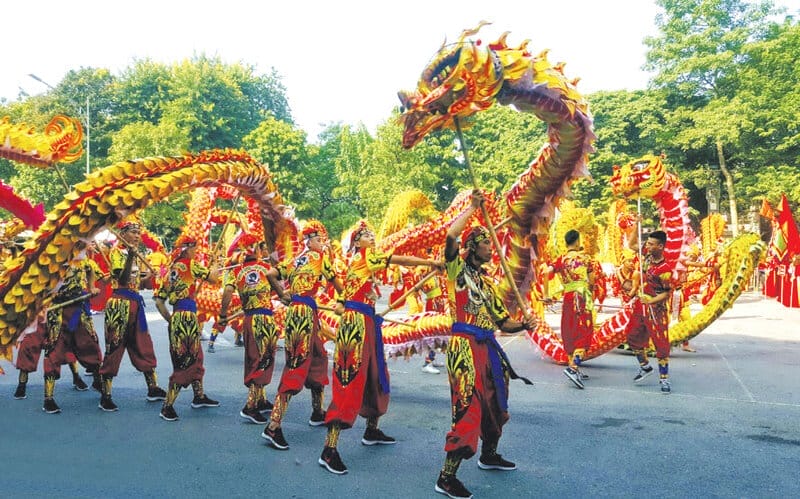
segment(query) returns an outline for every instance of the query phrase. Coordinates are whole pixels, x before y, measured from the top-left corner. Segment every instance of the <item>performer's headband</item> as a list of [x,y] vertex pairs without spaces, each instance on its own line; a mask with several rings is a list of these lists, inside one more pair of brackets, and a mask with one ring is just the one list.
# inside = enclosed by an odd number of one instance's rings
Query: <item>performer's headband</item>
[[489,231],[485,228],[481,226],[473,227],[469,234],[462,244],[463,248],[472,251],[476,251],[477,245],[485,240],[489,239]]
[[120,233],[124,233],[132,231],[138,231],[140,232],[142,227],[141,224],[134,222],[125,222],[120,225],[119,230]]

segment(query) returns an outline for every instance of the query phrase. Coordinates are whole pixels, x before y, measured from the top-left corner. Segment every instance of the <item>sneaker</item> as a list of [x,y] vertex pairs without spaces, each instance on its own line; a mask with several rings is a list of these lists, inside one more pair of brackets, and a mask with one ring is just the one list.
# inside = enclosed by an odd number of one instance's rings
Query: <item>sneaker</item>
[[564,369],[563,373],[574,383],[576,387],[580,389],[584,389],[584,385],[580,377],[579,373],[572,368],[568,367]]
[[648,364],[644,367],[640,366],[638,371],[636,375],[633,379],[634,383],[640,382],[649,376],[654,372],[654,368]]
[[490,456],[485,456],[483,455],[479,458],[478,463],[479,468],[486,470],[499,470],[508,471],[516,469],[516,464],[503,458],[500,454],[496,453]]
[[435,491],[454,499],[469,499],[473,497],[471,493],[455,475],[446,477],[440,474],[435,486]]
[[244,347],[244,342],[242,338],[237,338],[234,344],[237,347]]
[[590,379],[590,376],[579,369],[575,369],[578,373],[581,380],[586,380]]
[[102,409],[103,411],[108,412],[113,412],[118,411],[118,407],[113,401],[110,396],[101,396],[101,398],[98,407]]
[[265,439],[275,448],[279,450],[287,450],[289,447],[289,445],[283,436],[282,429],[279,427],[272,430],[266,427],[263,432],[261,436]]
[[102,393],[102,382],[99,380],[94,380],[91,386],[92,389],[100,393]]
[[62,412],[60,408],[56,403],[53,398],[46,398],[44,402],[42,410],[49,414],[54,414]]
[[160,417],[166,421],[176,421],[179,419],[177,414],[173,406],[163,406],[160,412]]
[[263,425],[267,423],[268,419],[264,416],[255,408],[249,408],[246,406],[239,412],[240,416],[246,419],[255,424]]
[[84,375],[87,376],[93,376],[95,371],[90,368],[85,368]]
[[14,398],[18,400],[19,400],[27,398],[26,391],[26,384],[24,383],[19,383],[14,393]]
[[397,440],[392,437],[385,435],[381,430],[376,428],[377,429],[367,429],[364,434],[361,440],[362,444],[367,446],[378,445],[376,444],[388,445],[395,444]]
[[267,412],[271,412],[274,406],[271,402],[265,399],[263,400],[258,402],[257,407],[256,407],[258,411],[263,413]]
[[318,461],[319,464],[330,472],[336,474],[345,474],[349,471],[346,466],[342,461],[337,449],[333,447],[325,447]]
[[88,386],[80,377],[76,376],[75,376],[73,380],[73,387],[78,391],[84,391],[88,390]]
[[162,401],[166,399],[167,394],[165,390],[160,387],[156,386],[148,388],[146,399],[151,402],[158,401]]
[[670,394],[671,392],[671,387],[670,383],[668,379],[660,379],[661,391],[662,393],[666,394]]
[[313,411],[309,419],[308,424],[311,426],[323,426],[325,423],[326,411]]
[[213,343],[209,343],[207,348],[207,352],[210,353],[215,353],[215,346]]
[[422,367],[422,371],[426,373],[433,374],[439,374],[440,370],[433,366],[432,363],[427,363]]
[[192,401],[191,406],[193,408],[217,407],[221,404],[218,401],[211,399],[205,394],[201,397],[195,396]]

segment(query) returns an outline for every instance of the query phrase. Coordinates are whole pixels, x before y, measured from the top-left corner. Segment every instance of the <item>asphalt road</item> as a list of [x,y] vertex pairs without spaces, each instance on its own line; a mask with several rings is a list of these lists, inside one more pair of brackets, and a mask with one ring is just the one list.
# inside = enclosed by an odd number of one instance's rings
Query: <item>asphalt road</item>
[[[585,370],[591,377],[585,390],[579,390],[524,337],[500,337],[517,371],[535,382],[535,387],[511,382],[510,418],[498,451],[519,465],[513,473],[478,470],[475,458],[463,463],[458,475],[477,497],[785,497],[797,494],[797,473],[800,468],[800,399],[798,363],[800,356],[800,310],[789,310],[749,293],[692,343],[698,353],[673,352],[671,366],[673,394],[661,395],[656,375],[637,387],[631,382],[637,366],[633,356],[618,350],[587,362]],[[206,354],[206,393],[222,402],[220,408],[191,410],[191,390],[184,390],[175,405],[181,420],[171,424],[158,418],[160,403],[146,402],[144,379],[125,358],[113,390],[119,413],[101,412],[97,393],[73,391],[66,366],[54,393],[63,413],[51,416],[42,412],[42,371],[30,375],[27,400],[13,400],[17,370],[5,363],[6,376],[0,376],[1,462],[0,497],[285,497],[308,498],[347,497],[441,497],[432,490],[443,459],[444,436],[450,425],[449,390],[445,373],[434,375],[421,372],[422,358],[389,361],[393,400],[380,428],[398,439],[397,445],[366,447],[359,444],[365,421],[342,433],[340,451],[351,472],[343,476],[332,475],[316,464],[325,438],[325,427],[309,428],[310,396],[306,390],[293,399],[284,420],[284,432],[291,449],[281,452],[268,447],[260,436],[263,427],[246,423],[238,414],[247,396],[242,380],[242,349],[233,346],[230,329],[217,344],[217,354]],[[171,371],[164,323],[148,300],[148,318],[160,365],[157,371],[163,386]],[[274,382],[266,390],[272,400],[284,358],[280,351]],[[102,332],[101,315],[95,321]],[[557,315],[547,319],[557,325]]]

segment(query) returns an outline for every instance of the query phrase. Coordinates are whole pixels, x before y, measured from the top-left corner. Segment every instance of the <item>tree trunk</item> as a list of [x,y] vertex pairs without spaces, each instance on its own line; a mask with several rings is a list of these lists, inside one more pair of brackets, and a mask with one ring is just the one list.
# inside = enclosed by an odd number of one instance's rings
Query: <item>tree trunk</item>
[[721,140],[717,137],[716,144],[720,170],[725,180],[725,185],[729,200],[730,212],[730,221],[732,234],[733,238],[738,236],[738,216],[737,207],[734,190],[733,177],[727,168]]

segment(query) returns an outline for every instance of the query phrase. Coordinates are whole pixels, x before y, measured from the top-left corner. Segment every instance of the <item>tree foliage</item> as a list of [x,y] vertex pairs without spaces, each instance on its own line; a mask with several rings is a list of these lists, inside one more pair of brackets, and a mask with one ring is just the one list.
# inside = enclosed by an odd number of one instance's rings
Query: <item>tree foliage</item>
[[[0,103],[0,114],[41,129],[57,113],[69,114],[89,124],[91,170],[136,157],[173,155],[213,148],[243,148],[270,167],[281,194],[300,218],[319,218],[335,237],[363,217],[377,227],[395,194],[416,188],[427,194],[436,208],[443,211],[459,191],[474,187],[457,134],[446,129],[428,136],[412,150],[403,150],[396,110],[373,134],[364,127],[330,123],[313,144],[294,124],[281,76],[273,69],[262,75],[246,62],[226,63],[216,57],[198,55],[169,65],[140,59],[116,75],[104,68],[80,68],[72,71],[45,93]],[[588,95],[597,138],[589,166],[593,179],[572,184],[576,204],[604,215],[612,198],[609,185],[612,167],[648,153],[665,154],[667,166],[680,177],[689,194],[691,209],[701,217],[706,215],[705,191],[717,188],[728,174],[730,200],[753,205],[765,198],[774,204],[784,192],[795,207],[800,200],[800,132],[796,113],[800,105],[800,68],[795,59],[800,50],[800,26],[794,19],[777,17],[771,2],[735,0],[659,0],[658,34],[643,41],[647,51],[646,69],[654,75],[648,90],[603,91]],[[464,123],[465,149],[479,185],[498,194],[505,192],[532,162],[547,139],[546,126],[532,115],[497,105]],[[40,170],[0,160],[0,176],[35,204],[41,201],[50,209],[63,198],[62,180],[54,169]],[[187,195],[180,193],[141,214],[149,228],[168,242],[179,232]],[[85,156],[74,163],[59,168],[70,186],[84,179]]]

